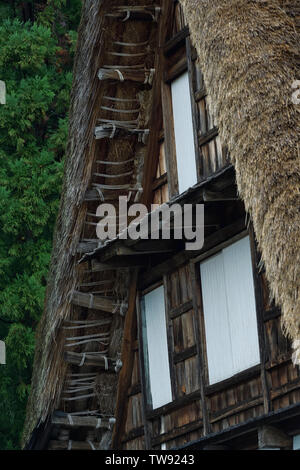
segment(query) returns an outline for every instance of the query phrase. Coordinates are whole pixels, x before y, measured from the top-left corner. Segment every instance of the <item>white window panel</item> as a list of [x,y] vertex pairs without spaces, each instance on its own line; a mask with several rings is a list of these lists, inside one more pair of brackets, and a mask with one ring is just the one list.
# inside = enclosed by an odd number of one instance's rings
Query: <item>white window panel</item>
[[251,251],[249,237],[245,237],[223,250],[225,277],[227,297],[227,304],[229,319],[232,352],[233,358],[233,370],[237,373],[260,363],[260,356],[258,338],[256,308],[251,255]]
[[207,350],[209,377],[210,384],[216,383],[260,363],[260,359],[257,326],[255,297],[249,237],[245,237],[226,248],[216,255],[203,262],[200,266]]
[[146,331],[146,336],[148,355],[149,377],[152,399],[153,410],[172,401],[172,395],[168,352],[165,307],[164,294],[164,287],[162,286],[154,290],[144,296],[144,300]]
[[178,78],[173,81],[171,85],[174,124],[177,164],[179,191],[180,194],[197,183],[197,177],[196,160],[194,142],[193,124],[189,80],[188,72],[186,72]]
[[201,263],[201,271],[202,291],[204,310],[206,338],[208,365],[210,383],[216,383],[230,376],[232,372],[232,353],[230,345],[231,341],[227,304],[226,289],[222,253],[219,254]]

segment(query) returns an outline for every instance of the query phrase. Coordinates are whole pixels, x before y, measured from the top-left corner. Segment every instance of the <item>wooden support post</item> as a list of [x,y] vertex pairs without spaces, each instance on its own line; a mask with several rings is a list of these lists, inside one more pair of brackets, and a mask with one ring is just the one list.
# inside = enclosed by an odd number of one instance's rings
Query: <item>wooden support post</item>
[[275,427],[266,425],[258,429],[258,446],[259,450],[292,449],[292,438],[286,434],[281,430]]

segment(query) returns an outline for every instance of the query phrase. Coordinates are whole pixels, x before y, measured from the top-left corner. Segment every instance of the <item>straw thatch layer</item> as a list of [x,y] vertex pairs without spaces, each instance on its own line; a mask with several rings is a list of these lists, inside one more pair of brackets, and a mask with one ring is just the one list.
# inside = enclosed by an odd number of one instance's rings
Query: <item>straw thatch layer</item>
[[272,293],[277,304],[283,309],[283,330],[294,340],[294,362],[300,363],[300,298],[299,294],[300,266],[299,218],[300,196],[299,123],[300,106],[292,103],[292,83],[299,78],[299,28],[300,8],[298,0],[215,0],[181,0],[193,42],[196,46],[207,89],[211,99],[213,111],[219,125],[221,138],[228,145],[232,161],[235,166],[239,191],[252,218],[256,235]]
[[89,183],[92,163],[90,156],[93,143],[93,133],[97,115],[91,116],[99,80],[97,78],[97,64],[95,58],[95,44],[101,44],[101,21],[98,14],[103,0],[84,0],[78,41],[81,45],[74,68],[74,79],[71,100],[69,142],[60,210],[55,230],[51,264],[45,302],[45,309],[38,330],[30,398],[29,398],[23,438],[23,444],[27,443],[35,426],[41,421],[45,420],[50,410],[55,408],[59,402],[61,389],[67,366],[62,359],[65,333],[59,327],[65,319],[70,316],[72,307],[66,294],[74,290],[78,281],[75,256],[85,218],[85,207],[81,205],[84,196]]

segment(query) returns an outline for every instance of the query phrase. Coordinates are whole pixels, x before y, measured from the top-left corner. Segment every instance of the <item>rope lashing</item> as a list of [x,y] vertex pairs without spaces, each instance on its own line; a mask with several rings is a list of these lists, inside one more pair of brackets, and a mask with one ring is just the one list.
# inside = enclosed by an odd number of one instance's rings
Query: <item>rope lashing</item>
[[116,419],[114,418],[110,418],[109,421],[109,428],[110,430],[115,423],[116,423]]
[[[96,172],[92,174],[99,177],[100,177],[112,179],[115,178],[124,178],[122,177],[130,176],[134,173],[133,170],[130,171],[118,174],[111,174],[98,173]],[[89,216],[89,213],[88,214]]]
[[74,426],[74,423],[71,415],[69,414],[68,413],[67,417],[70,425],[73,426]]
[[124,76],[123,75],[119,69],[115,69],[115,70],[117,73],[119,77],[121,82],[124,82],[125,80]]
[[145,74],[145,79],[144,84],[148,84],[150,85],[152,84],[155,71],[156,70],[152,68],[151,70],[150,68],[150,72]]
[[86,441],[88,442],[92,450],[96,450],[93,444],[90,440]]
[[95,188],[99,195],[101,201],[104,202],[105,200],[104,194],[103,193],[99,187],[95,187]]
[[81,361],[79,365],[79,367],[82,367],[84,364],[86,357],[86,353],[83,353],[83,355]]
[[112,131],[110,136],[108,137],[111,139],[113,139],[115,135],[117,128],[115,124],[113,124],[112,127]]
[[122,109],[114,108],[106,106],[101,106],[101,108],[99,109],[106,111],[124,114],[138,113],[140,112],[140,108],[136,109],[128,110],[130,109]]
[[126,11],[126,15],[125,18],[121,21],[125,22],[129,20],[131,15],[131,11],[129,10]]
[[127,47],[140,47],[145,46],[150,42],[148,41],[147,41],[139,43],[131,43],[116,41],[114,41],[113,44],[114,44]]
[[101,160],[97,160],[96,163],[106,165],[118,165],[127,164],[132,162],[136,159],[132,158],[130,159],[118,162],[107,161]]
[[73,289],[68,292],[70,293],[68,293],[66,298],[68,303],[71,303],[74,293],[76,292],[75,289]]
[[90,394],[82,395],[78,396],[69,398],[62,398],[63,401],[76,401],[88,398],[94,397],[97,395],[94,393]]
[[122,361],[119,359],[117,359],[115,367],[115,372],[118,373],[119,373],[119,372],[121,369],[123,365]]
[[107,53],[110,55],[121,57],[141,57],[147,55],[147,52],[135,53],[121,53],[109,51]]
[[101,427],[102,419],[100,418],[98,418],[97,421],[95,428],[98,429]]

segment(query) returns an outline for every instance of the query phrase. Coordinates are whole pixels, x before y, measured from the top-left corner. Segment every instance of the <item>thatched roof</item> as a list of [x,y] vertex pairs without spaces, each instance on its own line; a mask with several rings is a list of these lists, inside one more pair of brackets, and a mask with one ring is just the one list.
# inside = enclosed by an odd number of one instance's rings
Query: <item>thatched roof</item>
[[[297,55],[299,39],[293,14],[296,2],[229,0],[213,2],[206,0],[182,0],[194,42],[197,48],[207,87],[223,140],[228,146],[236,169],[239,191],[253,220],[257,238],[275,300],[282,308],[284,315],[284,328],[294,339],[299,338],[299,206],[299,157],[298,136],[299,110],[291,101],[291,84],[297,77]],[[55,235],[44,313],[39,327],[31,393],[28,405],[23,442],[28,442],[34,428],[48,417],[59,406],[62,387],[67,368],[63,360],[64,333],[60,326],[73,312],[67,295],[78,286],[80,273],[75,256],[86,216],[86,205],[81,205],[90,182],[96,150],[94,130],[98,116],[103,86],[96,75],[105,50],[103,7],[109,3],[101,0],[84,0],[79,35],[70,113],[70,133],[62,199]],[[120,40],[140,42],[140,38],[134,38],[135,32],[127,30],[124,40],[121,29]],[[112,151],[102,148],[101,158],[112,159]],[[138,0],[126,0],[128,5],[139,4]],[[134,97],[135,88],[124,92]],[[112,335],[113,341],[117,343],[122,340]],[[111,0],[110,4],[119,5],[118,1]],[[149,0],[145,0],[142,4],[154,4]],[[123,96],[122,90],[118,90],[118,97]]]
[[299,78],[300,10],[299,0],[216,0],[180,0],[183,6],[193,42],[197,49],[204,78],[218,124],[221,138],[228,146],[232,161],[235,167],[239,192],[252,218],[256,235],[272,294],[283,313],[283,329],[294,341],[295,350],[294,361],[300,364],[300,294],[300,165],[299,128],[300,106],[292,103],[292,83]]

